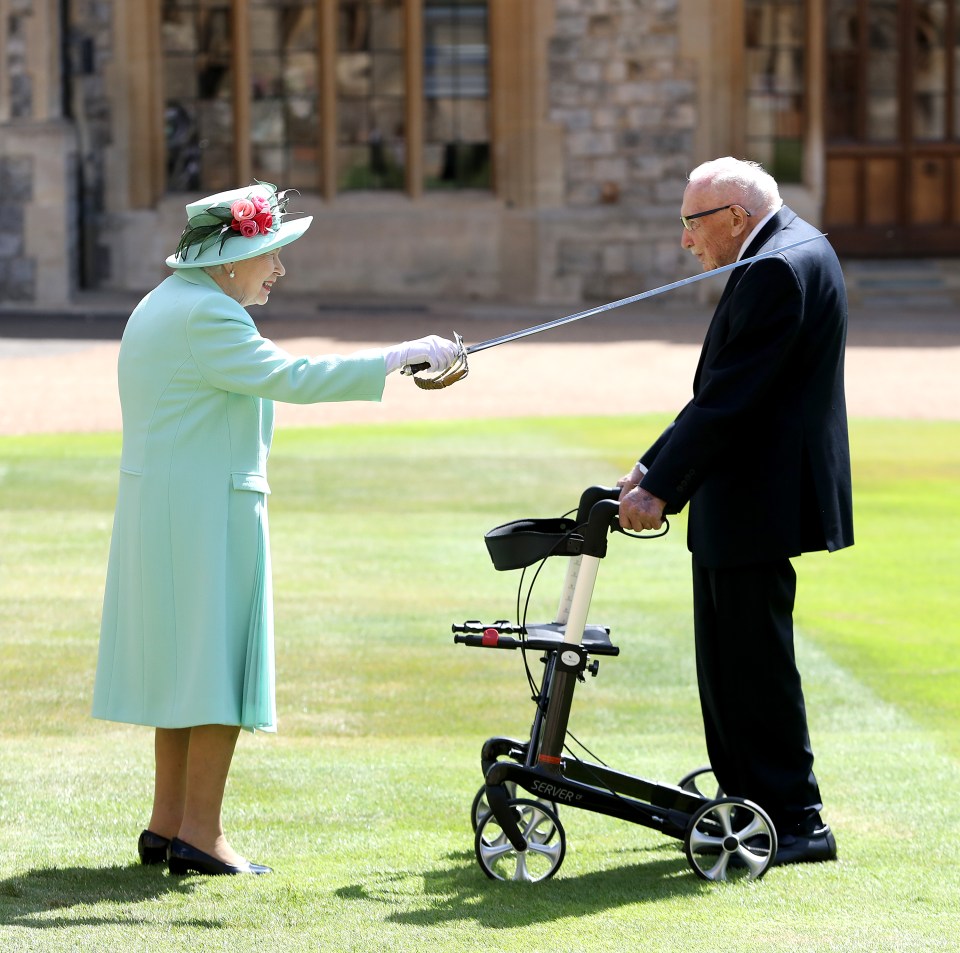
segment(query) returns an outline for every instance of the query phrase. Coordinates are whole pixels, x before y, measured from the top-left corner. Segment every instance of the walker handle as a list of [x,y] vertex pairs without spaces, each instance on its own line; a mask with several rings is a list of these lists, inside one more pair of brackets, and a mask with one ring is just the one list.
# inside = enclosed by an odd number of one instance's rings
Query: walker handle
[[576,520],[578,525],[588,522],[593,507],[597,502],[605,500],[619,500],[620,487],[609,487],[596,485],[586,488],[581,495]]
[[582,548],[582,554],[603,558],[606,553],[608,532],[620,531],[618,515],[619,511],[619,504],[617,500],[607,498],[595,502],[590,510],[586,525],[582,530],[584,540]]

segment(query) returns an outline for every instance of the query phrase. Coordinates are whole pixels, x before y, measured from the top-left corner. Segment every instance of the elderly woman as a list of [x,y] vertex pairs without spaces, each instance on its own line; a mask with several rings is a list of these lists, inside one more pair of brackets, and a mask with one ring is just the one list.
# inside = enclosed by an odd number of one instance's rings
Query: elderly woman
[[274,654],[266,464],[273,434],[273,400],[297,403],[381,399],[387,373],[421,363],[440,373],[457,358],[457,344],[435,336],[346,356],[295,357],[260,335],[246,307],[265,304],[285,269],[279,257],[282,247],[304,235],[311,218],[288,219],[285,194],[261,182],[248,188],[221,193],[186,206],[188,220],[175,253],[165,263],[175,271],[136,306],[123,333],[117,368],[124,430],[118,496],[107,574],[93,706],[93,717],[155,727],[155,782],[152,815],[137,844],[142,864],[168,862],[171,873],[263,874],[270,868],[248,862],[231,847],[223,832],[221,812],[226,781],[240,729],[275,731]]

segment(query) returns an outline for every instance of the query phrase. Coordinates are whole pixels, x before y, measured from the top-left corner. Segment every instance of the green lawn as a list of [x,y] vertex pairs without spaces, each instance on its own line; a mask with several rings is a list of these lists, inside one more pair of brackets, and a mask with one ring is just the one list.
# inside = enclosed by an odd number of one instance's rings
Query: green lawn
[[[663,425],[659,417],[353,427],[279,432],[271,465],[271,516],[277,617],[279,734],[242,737],[224,811],[229,834],[239,849],[278,870],[270,878],[177,878],[135,865],[135,841],[150,808],[150,730],[93,721],[88,715],[119,449],[116,435],[0,439],[0,951],[167,951],[496,951],[921,951],[960,950],[960,822],[950,796],[960,788],[960,672],[955,573],[960,536],[960,424],[854,421],[857,546],[846,552],[799,559],[798,645],[827,815],[841,843],[838,864],[775,869],[757,883],[706,884],[690,872],[678,843],[626,823],[562,808],[568,854],[554,881],[532,885],[489,882],[474,859],[468,807],[480,783],[479,746],[493,733],[525,737],[532,712],[519,655],[453,646],[450,622],[513,617],[519,573],[495,573],[481,539],[487,528],[517,517],[560,515],[589,483],[613,482]],[[597,583],[590,619],[609,624],[622,652],[577,690],[571,728],[598,756],[618,768],[671,783],[704,760],[692,658],[688,559],[682,516],[665,539],[643,542],[614,536]],[[552,618],[563,566],[553,559],[541,574],[531,599],[531,616]]]
[[960,758],[960,602],[957,570],[960,558],[960,430],[954,423],[859,421],[852,430],[855,484],[856,547],[832,557],[806,557],[800,561],[807,584],[799,619],[835,660],[917,721],[937,732],[943,745]]

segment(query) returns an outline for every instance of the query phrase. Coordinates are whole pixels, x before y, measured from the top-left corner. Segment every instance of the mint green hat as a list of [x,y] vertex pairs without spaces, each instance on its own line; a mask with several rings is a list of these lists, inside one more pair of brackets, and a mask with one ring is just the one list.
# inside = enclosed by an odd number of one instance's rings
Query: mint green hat
[[289,192],[279,192],[274,184],[257,181],[254,185],[215,194],[186,205],[187,222],[174,253],[166,259],[167,266],[174,269],[206,267],[253,258],[290,243],[301,237],[313,221],[311,215],[291,220],[286,210]]

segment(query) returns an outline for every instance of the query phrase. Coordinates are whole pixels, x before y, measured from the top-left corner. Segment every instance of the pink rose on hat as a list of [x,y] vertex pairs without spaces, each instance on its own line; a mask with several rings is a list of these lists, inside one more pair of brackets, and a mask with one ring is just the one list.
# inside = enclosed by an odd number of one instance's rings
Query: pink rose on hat
[[253,219],[259,210],[250,198],[245,198],[234,201],[230,207],[230,210],[234,220],[241,223],[248,220]]
[[234,201],[229,208],[232,216],[231,228],[242,236],[248,238],[267,233],[273,226],[273,217],[269,201],[259,194],[253,194],[248,197]]
[[231,227],[239,232],[242,237],[251,238],[260,234],[260,227],[254,219],[248,219],[241,222],[234,222]]

